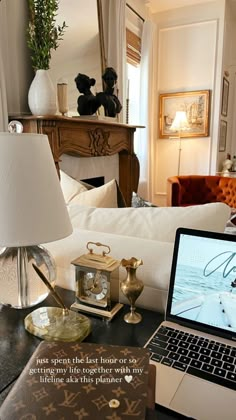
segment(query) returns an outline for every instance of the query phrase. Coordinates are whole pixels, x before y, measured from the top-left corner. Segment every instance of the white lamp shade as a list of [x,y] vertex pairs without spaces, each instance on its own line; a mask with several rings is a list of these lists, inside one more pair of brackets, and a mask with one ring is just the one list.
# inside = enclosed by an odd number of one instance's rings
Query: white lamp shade
[[21,133],[0,133],[0,246],[12,247],[27,246],[50,242],[64,238],[72,233],[72,228],[51,151],[48,139],[46,135]]
[[185,130],[189,128],[189,126],[186,113],[185,111],[177,111],[174,119],[172,124],[170,128],[173,131],[178,131]]

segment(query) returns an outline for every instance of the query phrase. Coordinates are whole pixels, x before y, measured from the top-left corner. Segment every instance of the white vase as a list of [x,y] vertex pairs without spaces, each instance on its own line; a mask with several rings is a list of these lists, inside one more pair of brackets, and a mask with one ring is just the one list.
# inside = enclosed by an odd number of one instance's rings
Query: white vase
[[48,70],[37,70],[34,78],[29,89],[28,96],[28,104],[31,111],[33,115],[54,115],[57,110],[56,95],[56,91],[50,78]]

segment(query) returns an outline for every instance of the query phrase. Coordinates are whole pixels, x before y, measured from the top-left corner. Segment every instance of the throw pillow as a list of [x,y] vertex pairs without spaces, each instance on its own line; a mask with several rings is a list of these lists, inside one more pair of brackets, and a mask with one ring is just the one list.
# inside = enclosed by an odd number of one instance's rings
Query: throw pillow
[[142,207],[157,207],[150,202],[144,199],[137,194],[138,193],[133,192],[132,195],[132,201],[131,206],[135,208]]
[[[117,194],[117,207],[121,208],[122,207],[127,207],[124,197],[121,191],[117,182],[118,181],[114,181],[116,182]],[[80,183],[81,183],[85,186],[87,190],[90,190],[95,188],[97,188],[92,185],[87,183],[88,182],[80,181]]]
[[95,207],[106,208],[117,208],[117,191],[116,182],[114,179],[109,182],[99,187],[79,193],[73,197],[70,201],[69,205],[77,204],[81,206]]
[[61,170],[60,171],[60,183],[63,194],[66,204],[67,204],[78,194],[87,191],[86,187],[81,183],[71,177]]
[[231,212],[230,217],[227,223],[227,226],[231,227],[235,227],[236,225],[236,209],[232,209],[231,207]]

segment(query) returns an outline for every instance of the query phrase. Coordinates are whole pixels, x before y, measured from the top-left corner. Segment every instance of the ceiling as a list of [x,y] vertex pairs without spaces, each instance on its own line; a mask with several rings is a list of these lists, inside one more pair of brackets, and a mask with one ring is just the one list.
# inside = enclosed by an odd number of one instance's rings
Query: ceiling
[[186,6],[191,6],[196,4],[205,3],[208,1],[215,1],[213,0],[145,0],[146,4],[150,7],[151,12],[154,13],[166,11],[174,8],[178,8]]

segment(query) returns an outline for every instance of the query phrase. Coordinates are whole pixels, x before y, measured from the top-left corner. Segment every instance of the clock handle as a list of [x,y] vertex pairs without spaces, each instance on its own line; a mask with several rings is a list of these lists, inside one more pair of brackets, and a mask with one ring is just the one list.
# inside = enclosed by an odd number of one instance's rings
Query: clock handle
[[94,253],[93,252],[93,249],[88,246],[91,245],[91,244],[99,247],[101,246],[107,248],[108,251],[107,252],[103,251],[102,250],[102,255],[104,256],[110,253],[111,250],[109,246],[101,243],[99,242],[93,242],[89,241],[86,246],[90,254]]

